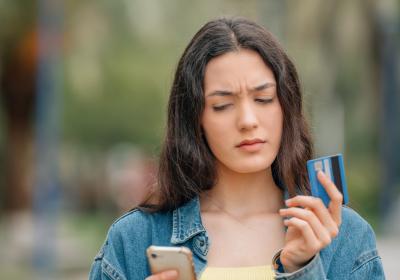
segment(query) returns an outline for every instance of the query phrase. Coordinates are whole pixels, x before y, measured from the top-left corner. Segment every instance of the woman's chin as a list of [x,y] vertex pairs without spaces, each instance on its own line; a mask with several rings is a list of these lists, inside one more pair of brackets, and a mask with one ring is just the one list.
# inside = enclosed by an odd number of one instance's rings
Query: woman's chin
[[228,168],[235,172],[244,174],[247,173],[257,173],[262,172],[268,170],[271,166],[271,164],[267,163],[261,163],[257,164],[256,162],[249,163],[247,164],[244,162],[243,161],[240,165],[236,165],[231,167],[228,166]]
[[244,169],[234,170],[238,173],[245,174],[252,174],[266,171],[269,167],[264,167],[266,168],[242,168]]

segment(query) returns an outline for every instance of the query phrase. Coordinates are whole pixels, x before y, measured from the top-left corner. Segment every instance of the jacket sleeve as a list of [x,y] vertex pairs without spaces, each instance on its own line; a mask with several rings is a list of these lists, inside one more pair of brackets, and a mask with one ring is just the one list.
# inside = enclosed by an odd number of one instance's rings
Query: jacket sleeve
[[350,275],[349,279],[361,280],[362,279],[374,279],[378,280],[385,279],[382,263],[381,259],[376,249],[365,252],[365,253],[360,256],[356,262],[352,271]]
[[122,246],[120,238],[110,230],[107,239],[97,255],[96,256],[90,270],[89,279],[92,280],[126,280],[124,269],[124,264],[119,253],[117,252],[121,252],[121,246]]
[[303,267],[296,271],[289,273],[283,272],[278,270],[274,270],[276,275],[275,279],[284,280],[289,280],[294,279],[298,280],[315,279],[319,279],[323,280],[327,279],[326,276],[322,262],[319,253],[317,253],[311,261]]
[[385,279],[385,277],[382,262],[377,250],[376,245],[376,241],[375,234],[371,226],[367,224],[366,230],[361,240],[362,244],[366,244],[367,245],[364,250],[362,250],[356,259],[353,265],[352,269],[350,273],[349,279],[359,280],[366,279],[372,279],[376,280]]
[[[349,275],[344,279],[361,280],[369,279],[380,280],[384,280],[385,278],[384,272],[381,259],[376,249],[372,249],[363,253],[359,256],[355,262],[352,270]],[[291,273],[287,273],[275,271],[276,275],[276,279],[283,279],[287,280],[292,279],[302,280],[309,279],[327,279],[320,257],[318,253],[307,265],[296,271]]]
[[89,279],[92,280],[110,280],[106,278],[104,276],[103,278],[102,267],[101,269],[102,260],[100,259],[95,259],[91,267],[90,273],[89,275]]

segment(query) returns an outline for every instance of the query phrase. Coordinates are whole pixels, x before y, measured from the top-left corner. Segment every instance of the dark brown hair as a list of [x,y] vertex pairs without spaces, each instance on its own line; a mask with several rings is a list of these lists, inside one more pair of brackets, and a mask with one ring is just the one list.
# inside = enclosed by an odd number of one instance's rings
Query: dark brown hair
[[302,111],[302,94],[296,69],[278,42],[271,33],[259,25],[249,20],[242,18],[223,18],[209,21],[195,34],[179,61],[176,71],[169,98],[166,134],[159,162],[158,179],[156,194],[158,201],[157,210],[173,210],[205,190],[212,188],[216,181],[215,157],[210,150],[202,133],[201,124],[201,116],[204,108],[203,83],[206,65],[211,59],[228,52],[237,51],[241,49],[250,49],[257,52],[274,73],[277,84],[277,93],[284,115],[282,138],[279,152],[272,165],[272,173],[276,184],[282,189],[286,188],[291,196],[301,193],[309,193],[309,187],[306,166],[306,161],[312,157],[312,145],[307,124]]

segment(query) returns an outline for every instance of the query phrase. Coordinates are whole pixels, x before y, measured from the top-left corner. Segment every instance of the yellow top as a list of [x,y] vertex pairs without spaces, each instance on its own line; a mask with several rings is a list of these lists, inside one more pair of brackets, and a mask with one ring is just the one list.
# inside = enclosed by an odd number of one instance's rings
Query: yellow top
[[262,266],[257,266],[235,267],[206,267],[199,280],[273,280],[275,276],[274,270],[273,270],[271,265],[266,265]]

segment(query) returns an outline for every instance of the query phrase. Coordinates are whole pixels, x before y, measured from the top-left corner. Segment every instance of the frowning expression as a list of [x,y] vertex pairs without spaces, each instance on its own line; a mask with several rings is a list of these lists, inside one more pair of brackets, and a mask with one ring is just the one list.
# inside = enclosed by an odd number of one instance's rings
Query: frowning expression
[[205,106],[202,116],[201,124],[208,144],[217,161],[217,166],[221,165],[233,171],[240,173],[258,172],[270,168],[278,153],[280,145],[283,125],[283,115],[277,94],[276,80],[272,71],[264,62],[260,55],[256,51],[245,49],[226,53],[210,60],[206,66],[203,88],[205,99]]

